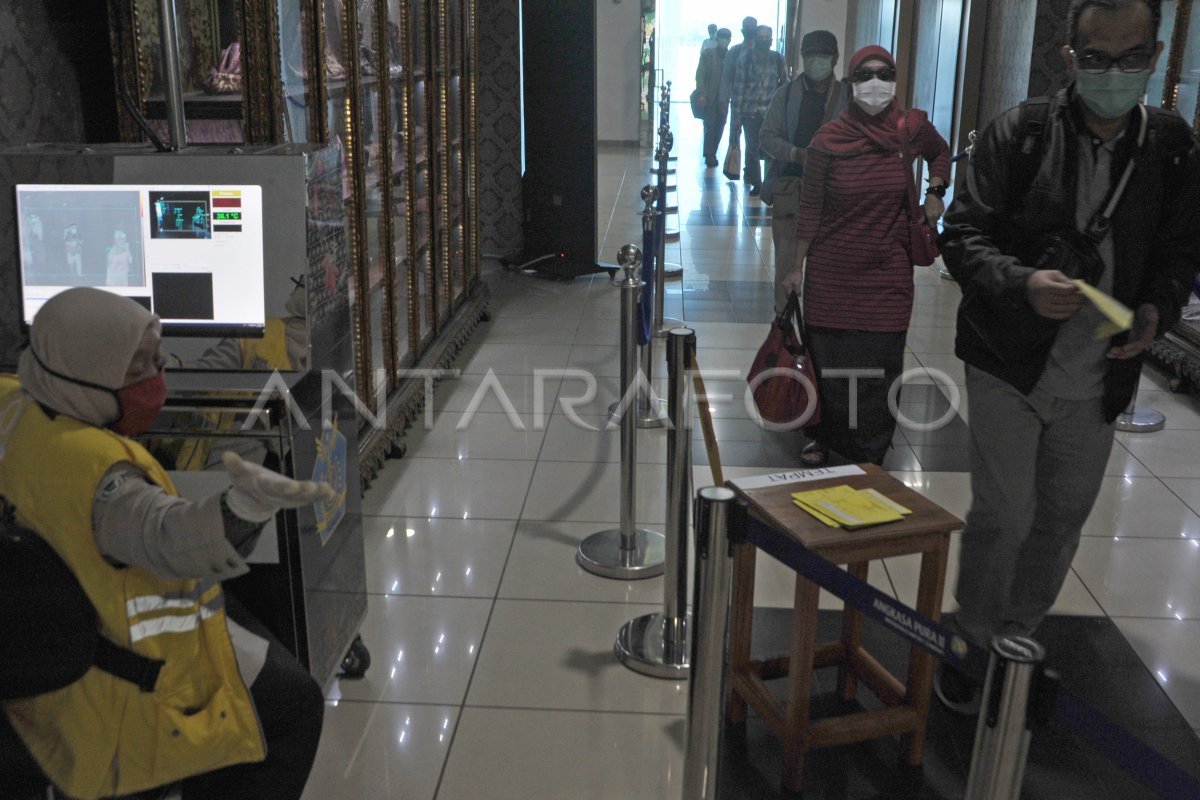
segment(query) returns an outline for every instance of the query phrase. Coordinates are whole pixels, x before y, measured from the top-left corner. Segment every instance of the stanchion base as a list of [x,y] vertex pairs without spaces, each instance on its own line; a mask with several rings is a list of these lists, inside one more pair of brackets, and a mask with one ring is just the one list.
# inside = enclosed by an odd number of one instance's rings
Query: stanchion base
[[[666,398],[652,398],[650,409],[640,408],[640,414],[636,420],[636,426],[640,429],[654,429],[661,428],[669,418]],[[615,421],[619,421],[619,412],[620,400],[611,404],[608,409],[609,418]]]
[[1165,426],[1165,415],[1153,409],[1145,410],[1135,409],[1131,412],[1120,413],[1116,421],[1115,426],[1118,431],[1138,433],[1143,433],[1159,431]]
[[656,330],[654,334],[655,338],[667,338],[670,331],[682,327],[686,327],[686,323],[677,319],[664,317],[662,321],[661,327]]
[[635,618],[627,623],[619,630],[614,646],[614,653],[620,662],[633,671],[655,678],[683,680],[689,678],[689,642],[687,636],[691,626],[691,614],[687,615],[683,621],[680,641],[667,645],[662,636],[667,620],[660,611]]
[[665,538],[662,533],[640,528],[635,530],[634,540],[635,546],[632,550],[622,550],[620,529],[608,529],[592,534],[581,542],[576,554],[576,562],[590,573],[607,578],[629,580],[655,577],[664,574]]
[[665,263],[663,272],[665,280],[679,280],[683,278],[684,270],[682,265],[674,263]]

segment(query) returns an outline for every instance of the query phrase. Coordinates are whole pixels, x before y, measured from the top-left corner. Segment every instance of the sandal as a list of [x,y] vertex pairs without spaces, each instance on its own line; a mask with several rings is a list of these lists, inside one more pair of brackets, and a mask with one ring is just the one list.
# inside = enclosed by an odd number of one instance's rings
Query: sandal
[[828,449],[819,442],[814,440],[808,443],[802,450],[800,456],[801,463],[809,467],[818,467],[822,466],[827,462],[829,455]]

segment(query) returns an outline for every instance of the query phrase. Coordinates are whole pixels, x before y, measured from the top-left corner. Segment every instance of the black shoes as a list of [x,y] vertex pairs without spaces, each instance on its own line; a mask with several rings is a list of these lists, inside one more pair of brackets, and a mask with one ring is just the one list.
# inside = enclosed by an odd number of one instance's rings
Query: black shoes
[[750,184],[749,196],[755,197],[759,196],[761,188],[759,184]]
[[967,675],[949,664],[942,663],[934,677],[934,691],[937,697],[946,708],[956,713],[969,716],[978,714],[980,709],[982,687]]
[[709,168],[717,167],[719,163],[716,158],[710,157],[705,157],[705,166]]

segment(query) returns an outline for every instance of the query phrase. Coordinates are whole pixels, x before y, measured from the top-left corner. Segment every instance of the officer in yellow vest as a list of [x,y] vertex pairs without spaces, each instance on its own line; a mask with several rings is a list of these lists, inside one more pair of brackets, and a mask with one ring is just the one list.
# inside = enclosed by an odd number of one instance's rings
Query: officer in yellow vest
[[61,555],[97,609],[99,633],[121,647],[164,663],[151,692],[95,668],[67,687],[32,698],[5,701],[0,723],[10,725],[42,772],[65,793],[81,800],[131,794],[183,780],[183,800],[246,798],[299,799],[315,756],[323,711],[322,690],[290,654],[247,614],[228,618],[219,581],[247,572],[245,560],[264,524],[279,508],[303,506],[333,495],[328,484],[294,481],[227,453],[231,488],[198,503],[180,499],[162,467],[130,437],[147,430],[166,397],[158,318],[132,300],[91,288],[74,288],[53,297],[38,311],[16,378],[0,376],[0,502],[15,513],[16,523],[36,531]]

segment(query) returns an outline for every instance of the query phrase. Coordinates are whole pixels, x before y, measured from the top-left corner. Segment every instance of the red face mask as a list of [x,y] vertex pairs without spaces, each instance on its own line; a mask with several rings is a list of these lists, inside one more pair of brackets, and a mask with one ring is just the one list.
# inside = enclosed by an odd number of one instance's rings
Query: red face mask
[[110,427],[116,432],[126,436],[137,436],[149,429],[165,403],[167,392],[164,371],[160,370],[155,376],[115,391],[121,415]]

